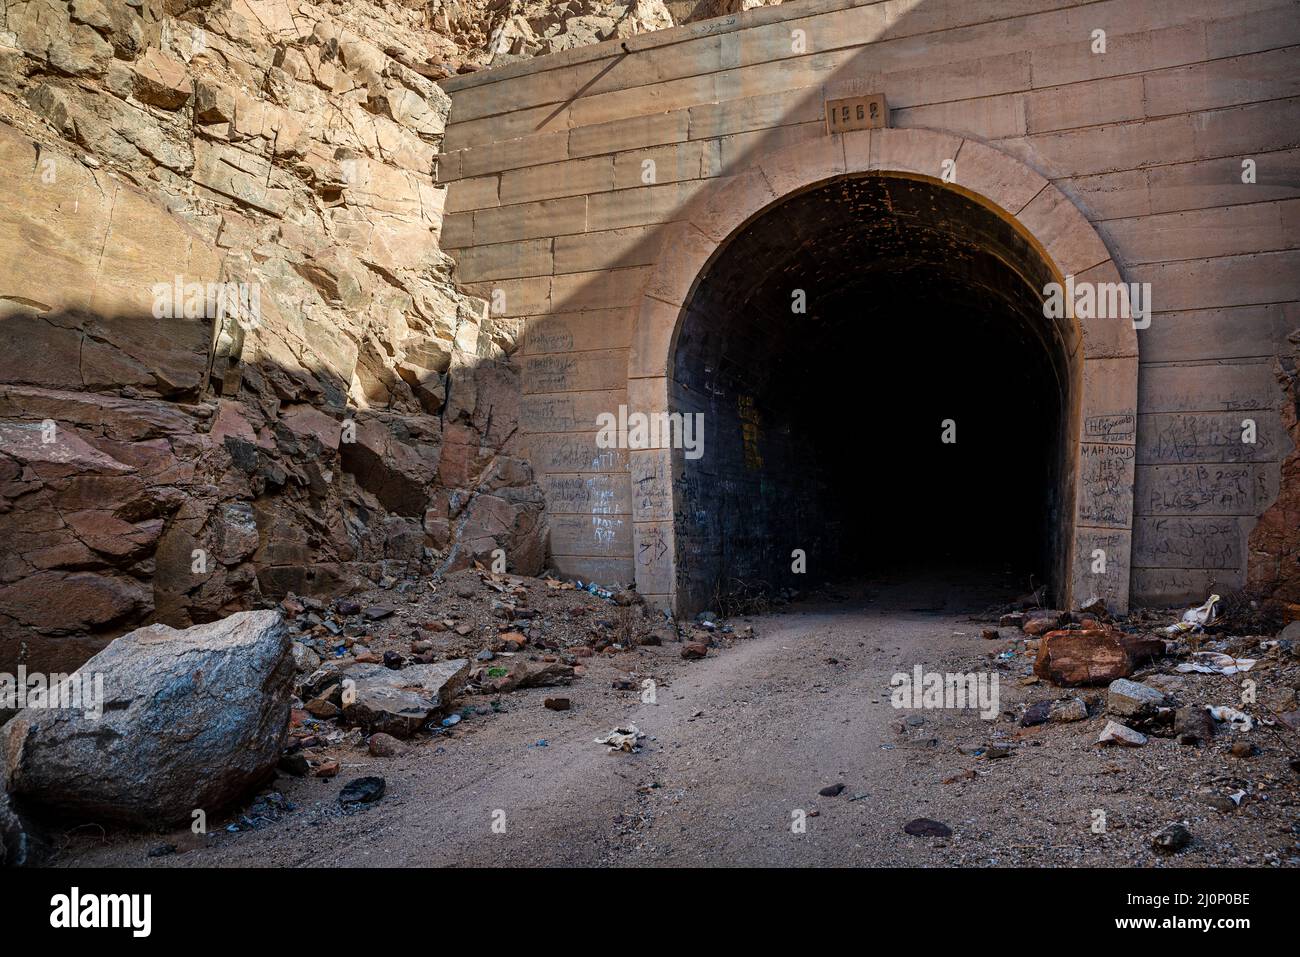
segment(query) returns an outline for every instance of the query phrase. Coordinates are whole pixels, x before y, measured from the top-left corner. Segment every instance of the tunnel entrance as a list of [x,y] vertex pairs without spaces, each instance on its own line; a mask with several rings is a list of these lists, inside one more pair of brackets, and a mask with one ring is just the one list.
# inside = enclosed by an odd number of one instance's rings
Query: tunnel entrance
[[[1072,535],[1071,409],[1076,400],[1068,350],[1057,325],[1043,318],[1042,289],[1056,277],[1043,256],[1015,226],[973,197],[929,178],[875,174],[836,178],[795,194],[759,213],[725,242],[701,273],[682,315],[669,368],[669,406],[674,412],[703,413],[704,455],[677,460],[678,496],[675,517],[678,595],[685,609],[711,607],[727,595],[810,585],[819,581],[901,574],[938,577],[975,571],[994,585],[1022,591],[1043,584],[1058,598],[1066,587]],[[795,574],[796,548],[806,556],[806,574]]]

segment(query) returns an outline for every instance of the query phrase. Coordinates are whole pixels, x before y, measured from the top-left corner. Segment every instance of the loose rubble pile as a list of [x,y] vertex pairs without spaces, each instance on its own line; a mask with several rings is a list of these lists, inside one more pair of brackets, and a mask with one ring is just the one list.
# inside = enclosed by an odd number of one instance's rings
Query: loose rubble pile
[[[683,659],[705,658],[711,648],[753,636],[752,625],[735,630],[705,611],[695,622],[680,626],[644,605],[633,591],[578,587],[572,582],[493,573],[478,565],[439,580],[405,581],[392,590],[358,594],[326,604],[314,598],[289,596],[280,604],[292,628],[299,629],[292,651],[298,670],[291,735],[281,769],[288,773],[333,776],[339,768],[338,748],[367,748],[371,754],[394,751],[420,734],[442,734],[466,721],[502,709],[504,695],[527,689],[561,687],[585,676],[591,658],[677,642]],[[638,691],[643,675],[633,672],[612,680],[615,690]],[[571,707],[569,698],[554,696],[543,699],[544,708],[563,712]]]
[[448,0],[434,15],[434,26],[453,39],[461,50],[467,51],[457,63],[447,62],[432,65],[447,71],[470,72],[483,67],[497,67],[515,61],[674,26],[766,6],[778,6],[782,0],[487,0]]
[[[197,808],[228,832],[265,827],[298,809],[276,788],[259,791],[275,774],[334,778],[357,752],[388,759],[510,707],[509,695],[529,689],[565,686],[584,677],[597,656],[619,660],[613,689],[638,693],[646,676],[637,667],[637,649],[678,643],[687,659],[753,635],[752,625],[736,631],[709,613],[682,627],[647,607],[633,591],[491,572],[480,565],[440,578],[412,578],[331,601],[290,595],[271,608],[180,631],[156,624],[116,639],[82,669],[104,676],[104,715],[97,721],[71,710],[27,709],[2,727],[7,795],[0,807],[0,846],[9,865],[38,863],[48,850],[49,839],[18,810],[20,803],[56,829],[87,822],[151,829],[188,824]],[[349,814],[384,797],[384,778],[375,776],[345,782],[337,802]],[[642,734],[633,727],[617,729],[601,741],[614,750],[637,751]],[[548,711],[568,711],[571,699],[552,695],[541,702]],[[175,843],[153,849],[159,855],[177,853]]]
[[[1135,621],[1101,622],[1086,613],[1038,613],[1023,619],[1024,649],[1034,655],[1032,682],[1042,678],[1058,686],[1107,685],[1106,713],[1137,729],[1167,736],[1189,736],[1183,743],[1196,743],[1206,726],[1202,713],[1215,723],[1227,722],[1232,730],[1249,731],[1257,722],[1294,731],[1300,728],[1300,707],[1296,693],[1300,678],[1300,621],[1286,626],[1276,638],[1265,635],[1233,635],[1229,626],[1211,623],[1193,630],[1176,623],[1157,631],[1150,627],[1151,612],[1143,612]],[[1224,696],[1227,704],[1179,704],[1179,698],[1189,702],[1212,690]],[[1195,680],[1200,675],[1227,677],[1250,675],[1227,683]],[[1002,624],[1016,624],[1020,616],[1004,616]],[[1238,708],[1256,712],[1254,719]],[[1142,676],[1143,682],[1128,679]]]
[[[1149,749],[1154,738],[1199,751],[1209,780],[1196,792],[1199,802],[1227,814],[1254,800],[1295,804],[1300,757],[1300,620],[1294,620],[1275,634],[1242,634],[1270,616],[1247,615],[1244,628],[1219,616],[1220,598],[1214,595],[1204,606],[1181,615],[1145,610],[1114,620],[1098,605],[1086,611],[1064,612],[1036,607],[1006,611],[983,636],[1007,646],[989,653],[999,670],[1007,672],[1029,693],[1017,710],[1005,712],[1021,729],[1013,736],[994,734],[1000,740],[981,752],[987,758],[1009,754],[1021,745],[1043,743],[1041,731],[1053,725],[1083,723],[1096,748]],[[1162,854],[1176,854],[1195,840],[1184,822],[1175,822],[1152,836],[1152,848]],[[1294,606],[1275,605],[1273,614],[1300,618]],[[1267,753],[1276,760],[1268,762],[1254,760]],[[966,780],[958,774],[946,783]]]
[[[211,818],[215,832],[259,831],[284,820],[362,814],[385,802],[404,765],[471,741],[499,713],[533,708],[541,733],[583,699],[563,689],[593,679],[631,699],[673,659],[684,669],[754,634],[706,612],[690,622],[674,622],[645,606],[631,590],[492,572],[480,565],[438,578],[412,578],[331,601],[289,595],[273,608],[178,632],[156,626],[122,638],[96,660],[113,678],[114,735],[147,745],[127,756],[114,746],[99,754],[74,721],[26,712],[4,730],[12,793],[0,807],[0,844],[11,863],[37,861],[78,820],[115,820],[149,828],[182,819],[190,807],[227,808]],[[1197,826],[1206,814],[1272,821],[1296,801],[1300,622],[1272,634],[1240,636],[1235,623],[1211,620],[1198,629],[1176,630],[1177,614],[1142,613],[1114,620],[1101,610],[1061,612],[1033,608],[1006,613],[979,638],[980,658],[1003,675],[1002,716],[991,723],[973,717],[952,729],[966,768],[944,770],[944,788],[978,787],[1030,748],[1051,748],[1057,775],[1075,773],[1081,749],[1104,763],[1092,773],[1132,775],[1119,790],[1137,797],[1156,792],[1190,796],[1191,804],[1178,816],[1137,822],[1147,855],[1177,855],[1202,846]],[[252,695],[222,726],[226,750],[211,741],[184,753],[179,766],[148,744],[178,730],[188,738],[207,700],[240,701],[229,683],[253,686],[252,675],[234,673],[219,651],[236,647],[270,679],[260,705]],[[595,747],[624,757],[661,747],[630,722],[601,722],[584,737]],[[910,841],[960,841],[964,821],[912,815],[898,822]],[[941,727],[936,716],[913,714],[897,722],[898,747],[925,747]],[[214,840],[186,835],[152,848],[153,855],[184,853]],[[868,796],[835,781],[817,792],[826,800],[855,802]],[[1108,785],[1096,790],[1116,829],[1125,825]],[[527,748],[549,746],[528,724]],[[216,796],[203,788],[218,779],[229,785]],[[1300,863],[1278,850],[1265,862]],[[401,761],[386,779],[384,761]],[[74,760],[39,761],[68,752]],[[315,779],[285,787],[291,777]],[[307,792],[311,807],[294,805]],[[257,760],[239,763],[248,748]]]

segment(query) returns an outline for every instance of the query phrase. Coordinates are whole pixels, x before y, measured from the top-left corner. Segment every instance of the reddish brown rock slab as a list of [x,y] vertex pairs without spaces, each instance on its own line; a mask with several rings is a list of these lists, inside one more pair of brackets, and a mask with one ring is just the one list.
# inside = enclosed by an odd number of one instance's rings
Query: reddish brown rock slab
[[1055,685],[1068,687],[1109,683],[1117,679],[1129,677],[1137,666],[1164,652],[1164,643],[1158,639],[1127,635],[1111,628],[1051,631],[1042,636],[1033,673]]
[[191,96],[192,84],[183,63],[159,49],[150,47],[133,67],[135,78],[134,86],[136,95],[141,101],[168,110],[174,110],[184,105]]
[[1031,636],[1040,636],[1056,627],[1058,620],[1056,616],[1050,617],[1034,617],[1023,622],[1022,629],[1025,634]]

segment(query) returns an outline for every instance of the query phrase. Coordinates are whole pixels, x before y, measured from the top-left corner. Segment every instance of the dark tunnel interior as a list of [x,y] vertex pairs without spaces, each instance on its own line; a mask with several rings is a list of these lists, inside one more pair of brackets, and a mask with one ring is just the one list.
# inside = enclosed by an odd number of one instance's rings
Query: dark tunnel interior
[[[671,396],[674,411],[704,413],[704,455],[678,463],[682,491],[677,516],[679,594],[690,608],[710,607],[726,595],[901,574],[940,578],[958,569],[1022,591],[1041,584],[1062,586],[1068,530],[1070,368],[1057,326],[1043,317],[1041,289],[1054,278],[1038,251],[1007,222],[977,201],[937,182],[894,175],[836,179],[770,207],[729,239],[699,278],[677,334]],[[795,548],[806,555],[806,574],[793,572]]]

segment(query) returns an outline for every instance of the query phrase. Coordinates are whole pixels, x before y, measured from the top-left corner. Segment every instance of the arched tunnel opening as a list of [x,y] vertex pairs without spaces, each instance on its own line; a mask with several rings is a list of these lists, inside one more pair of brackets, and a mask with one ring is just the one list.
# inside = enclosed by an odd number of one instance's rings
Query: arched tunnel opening
[[988,592],[1016,594],[1041,586],[1059,600],[1066,585],[1072,527],[1072,364],[1060,327],[1043,316],[1043,288],[1056,277],[1042,255],[1015,226],[970,195],[929,179],[873,175],[835,179],[787,198],[756,216],[723,244],[699,277],[679,324],[671,368],[670,403],[674,412],[703,413],[704,455],[680,459],[676,526],[679,605],[688,611],[820,582],[904,577],[985,582]]

